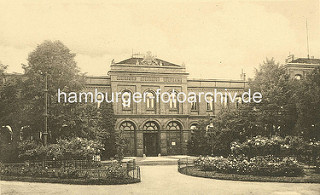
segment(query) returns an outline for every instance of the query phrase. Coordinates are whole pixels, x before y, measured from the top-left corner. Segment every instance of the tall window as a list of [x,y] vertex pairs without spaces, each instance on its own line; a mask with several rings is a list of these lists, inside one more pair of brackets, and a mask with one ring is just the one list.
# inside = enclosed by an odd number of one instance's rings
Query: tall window
[[147,110],[155,110],[155,95],[153,93],[149,91],[148,93],[147,91],[146,100],[146,104]]
[[206,104],[207,102],[206,106],[207,104],[207,111],[213,111],[214,109],[213,95],[212,97],[211,95],[206,97],[207,99]]
[[198,97],[193,97],[191,101],[191,111],[197,111],[198,109],[198,99],[197,101]]
[[123,96],[122,102],[122,106],[123,110],[131,110],[132,108],[132,95],[130,91],[124,91],[122,94],[122,95],[121,99]]
[[170,108],[170,109],[174,110],[178,109],[178,107],[177,94],[174,90],[174,92],[171,92],[170,97],[170,102],[169,100]]

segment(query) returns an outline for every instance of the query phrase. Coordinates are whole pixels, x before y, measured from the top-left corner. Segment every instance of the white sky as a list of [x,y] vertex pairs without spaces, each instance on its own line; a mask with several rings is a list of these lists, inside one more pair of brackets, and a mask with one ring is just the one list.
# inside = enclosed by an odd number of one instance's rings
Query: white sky
[[117,62],[130,57],[132,51],[144,53],[149,50],[159,58],[178,64],[185,63],[191,78],[211,78],[238,79],[243,68],[251,78],[255,68],[267,57],[273,57],[282,64],[290,52],[299,57],[307,57],[306,40],[306,18],[308,18],[310,50],[310,56],[320,57],[320,35],[319,0],[283,1],[240,1],[186,1],[164,2],[138,1],[134,3],[130,1],[107,3],[100,1],[9,1],[5,2],[0,0],[0,61],[9,66],[8,72],[22,72],[21,63],[27,63],[27,56],[40,43],[45,40],[60,40],[77,55],[76,60],[83,73],[88,71],[88,75],[106,75],[112,58]]

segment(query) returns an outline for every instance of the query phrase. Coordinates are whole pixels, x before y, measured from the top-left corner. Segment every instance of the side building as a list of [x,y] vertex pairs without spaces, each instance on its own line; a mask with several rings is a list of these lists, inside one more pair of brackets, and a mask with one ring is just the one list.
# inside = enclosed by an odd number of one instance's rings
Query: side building
[[98,91],[112,93],[120,92],[123,94],[132,94],[136,92],[147,93],[146,100],[139,103],[132,102],[124,106],[121,101],[121,97],[113,104],[115,115],[117,119],[116,126],[116,130],[122,130],[127,141],[126,156],[141,156],[145,153],[147,156],[187,154],[187,143],[190,138],[191,133],[191,129],[196,128],[197,122],[201,119],[207,119],[214,116],[225,106],[236,107],[237,103],[226,102],[208,103],[204,100],[193,103],[173,101],[165,103],[161,101],[157,102],[155,96],[158,89],[162,92],[167,92],[172,95],[176,95],[180,92],[187,94],[194,91],[196,94],[216,91],[224,93],[226,88],[232,94],[241,94],[245,87],[245,80],[225,80],[203,79],[188,79],[188,74],[184,66],[175,64],[153,57],[150,52],[143,56],[135,56],[117,63],[112,62],[108,76],[102,77],[87,77],[87,90],[92,91],[97,88]]
[[291,55],[291,59],[288,60],[285,66],[286,66],[287,73],[291,76],[290,77],[300,80],[306,77],[307,74],[317,67],[320,67],[320,59],[308,58],[300,58],[294,59],[293,55],[292,57]]

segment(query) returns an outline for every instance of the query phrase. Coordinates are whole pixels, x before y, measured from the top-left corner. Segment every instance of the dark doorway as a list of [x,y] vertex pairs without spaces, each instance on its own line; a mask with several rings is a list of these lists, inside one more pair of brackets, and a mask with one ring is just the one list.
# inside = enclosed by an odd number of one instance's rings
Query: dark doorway
[[144,133],[143,136],[144,152],[145,155],[146,153],[146,156],[157,156],[158,154],[158,133]]

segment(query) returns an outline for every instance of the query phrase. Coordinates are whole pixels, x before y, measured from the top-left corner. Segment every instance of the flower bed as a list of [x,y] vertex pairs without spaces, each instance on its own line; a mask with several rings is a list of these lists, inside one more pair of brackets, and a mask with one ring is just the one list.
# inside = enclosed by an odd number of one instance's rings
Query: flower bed
[[178,169],[180,173],[192,176],[199,177],[214,179],[228,180],[241,181],[262,182],[276,182],[297,183],[320,183],[320,175],[312,172],[313,173],[308,173],[304,176],[294,177],[289,177],[281,176],[283,177],[266,176],[246,175],[236,174],[232,174],[220,173],[213,171],[204,171],[197,167],[193,166],[189,166],[187,167],[182,167]]
[[202,171],[214,171],[222,173],[235,174],[249,175],[270,176],[286,176],[290,177],[303,175],[303,167],[298,164],[294,159],[290,158],[278,158],[271,156],[247,158],[243,156],[235,157],[230,157],[226,158],[222,157],[199,157],[195,162],[195,166],[199,167]]

